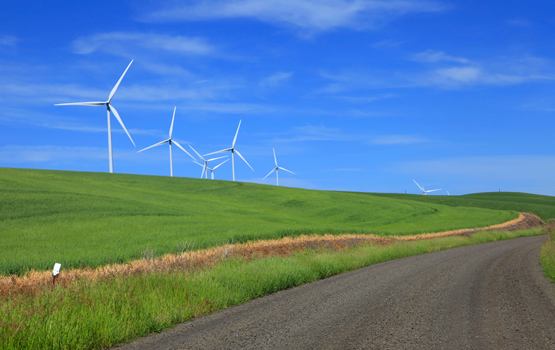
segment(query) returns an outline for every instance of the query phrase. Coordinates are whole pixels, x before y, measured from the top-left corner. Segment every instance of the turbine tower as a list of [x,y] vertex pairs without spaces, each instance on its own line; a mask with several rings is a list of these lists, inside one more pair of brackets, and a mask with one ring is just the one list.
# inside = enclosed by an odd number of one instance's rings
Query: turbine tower
[[188,152],[176,141],[172,139],[173,128],[175,115],[176,111],[176,107],[174,107],[174,110],[171,124],[169,132],[169,138],[165,140],[145,148],[137,152],[138,153],[139,153],[150,148],[152,148],[167,143],[169,144],[170,164],[170,176],[173,177],[173,168],[172,147],[172,142],[190,156],[193,160],[193,162],[197,160]]
[[106,106],[107,110],[108,139],[109,157],[109,169],[110,173],[113,173],[113,157],[112,146],[111,127],[111,123],[110,112],[113,111],[114,115],[120,124],[127,134],[129,138],[135,147],[134,142],[126,128],[116,109],[111,105],[111,101],[114,95],[127,71],[133,62],[132,60],[110,93],[107,101],[103,102],[84,102],[70,103],[54,104],[57,105],[74,105],[97,106]]
[[213,169],[211,169],[207,166],[208,162],[219,159],[227,157],[228,156],[224,156],[210,159],[207,160],[200,155],[190,144],[189,146],[200,158],[204,163],[205,164],[201,164],[195,161],[195,163],[200,165],[203,166],[203,170],[200,178],[202,179],[206,172],[206,180],[207,178],[208,169],[212,171],[212,177],[213,175],[213,170],[219,166],[223,164],[224,163],[219,164],[218,166]]
[[427,190],[427,191],[421,186],[413,179],[413,180],[415,183],[420,189],[423,193],[423,195],[427,195],[427,193],[441,190],[442,189]]
[[254,170],[246,160],[235,147],[235,145],[237,138],[239,130],[241,123],[241,119],[231,146],[230,148],[229,148],[214,152],[205,155],[205,156],[214,154],[227,152],[231,152],[232,160],[232,169],[233,181],[235,181],[235,176],[234,159],[234,155],[236,152],[238,156],[254,171]]
[[276,172],[276,176],[277,186],[279,186],[279,177],[278,173],[280,169],[290,173],[294,174],[294,173],[282,167],[279,167],[277,161],[276,155],[275,153],[275,149],[273,149],[275,164],[275,168],[263,178],[263,180],[267,178],[271,173],[275,171]]

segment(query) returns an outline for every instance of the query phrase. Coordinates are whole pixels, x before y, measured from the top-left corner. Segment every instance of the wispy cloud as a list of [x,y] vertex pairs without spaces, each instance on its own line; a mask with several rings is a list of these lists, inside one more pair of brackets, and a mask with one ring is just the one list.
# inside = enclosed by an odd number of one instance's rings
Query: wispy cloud
[[78,54],[89,54],[98,51],[107,52],[113,54],[127,56],[133,55],[143,50],[168,52],[176,54],[189,55],[209,55],[216,52],[216,48],[207,43],[204,39],[195,37],[174,36],[150,33],[120,32],[110,32],[108,33],[100,33],[89,36],[79,38],[73,41],[72,46],[74,52]]
[[423,52],[417,53],[412,56],[411,59],[418,62],[426,62],[430,63],[445,62],[469,63],[469,60],[465,58],[452,56],[447,54],[442,51],[428,50]]
[[15,36],[9,35],[5,35],[0,34],[0,45],[7,46],[16,46],[18,40]]
[[173,5],[158,11],[154,11],[144,15],[143,20],[150,21],[165,22],[169,21],[202,20],[225,18],[251,18],[280,25],[283,24],[312,32],[320,32],[342,27],[359,29],[373,27],[391,19],[410,13],[434,12],[444,10],[446,6],[437,1],[415,0],[231,0],[200,0],[186,5]]
[[321,77],[329,82],[321,87],[315,90],[315,94],[339,95],[349,91],[366,90],[384,88],[438,87],[448,89],[454,89],[484,85],[495,86],[512,85],[538,81],[555,79],[555,70],[548,60],[532,56],[508,57],[493,58],[479,62],[464,58],[447,55],[442,52],[426,52],[418,57],[419,62],[427,63],[425,67],[411,70],[405,69],[392,72],[381,70],[370,70],[366,71],[349,69],[333,72],[327,71],[319,73]]
[[[94,120],[86,121],[81,117],[69,117],[53,114],[39,113],[27,110],[14,108],[5,108],[3,113],[0,117],[0,122],[6,124],[24,124],[36,127],[59,130],[71,131],[89,133],[107,133],[107,129],[105,117],[105,110],[99,109],[97,124]],[[157,136],[166,135],[158,130],[127,128],[131,135],[135,135],[139,134],[144,135]],[[113,133],[124,133],[124,131],[114,119],[112,130]],[[125,121],[125,114],[121,116]],[[87,107],[85,106],[74,106],[77,107]]]
[[292,77],[294,73],[292,72],[278,72],[276,73],[271,75],[261,80],[260,85],[265,88],[274,88],[287,81]]
[[0,162],[4,164],[44,163],[54,161],[58,162],[63,161],[73,161],[87,159],[107,159],[107,150],[102,148],[88,147],[55,146],[49,145],[28,146],[18,145],[5,145],[0,148]]
[[336,128],[330,128],[322,125],[320,126],[307,125],[300,127],[296,127],[291,130],[285,134],[290,137],[282,138],[278,138],[273,141],[276,142],[291,142],[314,141],[330,141],[347,140],[351,139],[351,135],[346,135]]
[[428,138],[418,136],[406,135],[385,135],[379,136],[371,139],[368,143],[379,145],[408,145],[413,144],[431,142]]

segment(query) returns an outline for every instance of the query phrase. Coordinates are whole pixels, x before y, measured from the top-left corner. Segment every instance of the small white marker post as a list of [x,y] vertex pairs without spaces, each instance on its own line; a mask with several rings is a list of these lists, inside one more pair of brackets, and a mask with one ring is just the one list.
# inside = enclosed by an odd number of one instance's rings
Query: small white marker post
[[52,271],[53,281],[53,285],[55,285],[55,281],[59,274],[60,273],[61,265],[60,263],[55,263],[54,267]]

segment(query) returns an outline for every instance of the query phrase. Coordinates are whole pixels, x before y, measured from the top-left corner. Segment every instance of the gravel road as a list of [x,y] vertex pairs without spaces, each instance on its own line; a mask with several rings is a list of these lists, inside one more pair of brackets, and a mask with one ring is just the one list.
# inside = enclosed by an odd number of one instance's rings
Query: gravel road
[[458,248],[386,262],[278,293],[196,319],[159,334],[155,334],[117,348],[124,349],[555,349],[555,286],[545,278],[538,262],[539,250],[545,236],[516,239]]

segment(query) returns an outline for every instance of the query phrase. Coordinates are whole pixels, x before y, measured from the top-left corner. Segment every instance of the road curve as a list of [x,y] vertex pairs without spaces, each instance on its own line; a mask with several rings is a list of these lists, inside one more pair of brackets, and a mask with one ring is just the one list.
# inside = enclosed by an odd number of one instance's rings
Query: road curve
[[516,239],[457,248],[382,263],[267,296],[196,319],[159,334],[152,335],[122,346],[117,349],[400,349],[555,349],[555,288],[544,276],[538,261],[539,250],[545,236]]

